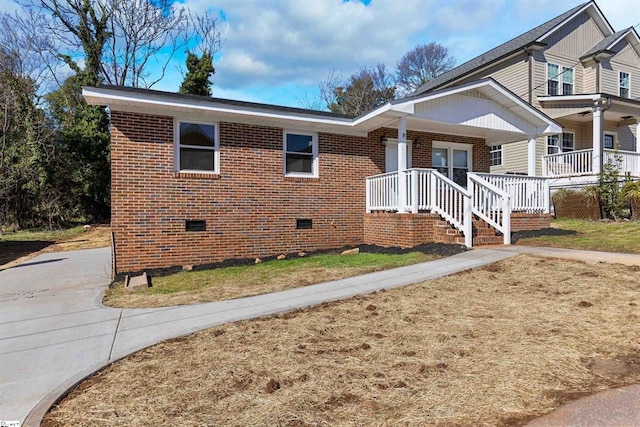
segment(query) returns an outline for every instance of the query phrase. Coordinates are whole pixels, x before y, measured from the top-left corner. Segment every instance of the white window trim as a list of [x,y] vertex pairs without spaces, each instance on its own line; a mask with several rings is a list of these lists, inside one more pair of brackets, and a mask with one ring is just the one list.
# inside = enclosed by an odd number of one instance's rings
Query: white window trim
[[[442,148],[462,150],[466,150],[468,153],[468,173],[473,172],[473,144],[458,143],[454,143],[441,141],[433,141],[432,146],[434,148]],[[452,151],[449,151],[447,160],[449,171],[447,178],[453,170],[453,164]],[[435,168],[432,163],[432,168],[436,169]]]
[[631,99],[631,73],[629,72],[624,71],[620,70],[618,73],[618,96],[622,97],[621,92],[622,87],[620,83],[621,79],[621,74],[624,73],[628,75],[628,87],[626,88],[628,92],[628,96],[623,98],[627,99]]
[[603,149],[615,149],[618,141],[617,133],[615,132],[609,131],[605,131],[604,130],[603,135],[608,135],[613,136],[613,147],[611,148],[606,148],[604,144],[604,138],[602,142]]
[[[287,177],[294,177],[315,178],[319,178],[318,163],[319,152],[318,145],[318,134],[316,133],[304,131],[300,131],[288,129],[283,131],[283,175]],[[303,135],[312,137],[312,153],[313,157],[312,162],[312,173],[307,173],[295,172],[287,173],[286,168],[287,146],[286,147],[287,134]]]
[[548,140],[549,142],[549,137],[552,136],[557,135],[559,138],[558,143],[560,143],[556,146],[553,146],[559,148],[558,152],[553,154],[560,154],[565,152],[563,149],[563,134],[569,134],[573,135],[573,151],[577,150],[576,149],[575,147],[576,145],[575,132],[569,131],[564,131],[560,133],[552,135],[547,135],[545,139],[547,149],[546,151],[546,155],[550,155],[548,149],[550,146]]
[[[219,129],[219,122],[195,120],[184,118],[174,118],[174,168],[175,172],[220,175],[220,152]],[[214,137],[215,139],[213,148],[200,146],[184,145],[180,144],[180,123],[188,123],[208,125],[214,126]],[[214,170],[180,169],[180,147],[208,150],[214,151]]]
[[[576,76],[575,67],[568,67],[555,63],[547,62],[546,69],[546,83],[547,91],[546,89],[547,96],[551,96],[570,95],[575,94],[576,90],[576,86],[575,82]],[[573,90],[571,94],[564,94],[563,78],[565,69],[572,70],[572,86]],[[556,81],[558,85],[558,95],[551,95],[549,92],[549,86],[548,84],[549,80]],[[552,79],[549,78],[549,66],[551,65],[558,67],[558,74]]]
[[[490,148],[490,154],[489,159],[490,167],[495,166],[503,166],[504,162],[504,153],[503,146],[502,144],[500,145],[491,145]],[[496,152],[500,152],[500,163],[496,164],[491,164],[492,162],[492,158],[491,154]],[[500,147],[494,151],[493,147]]]

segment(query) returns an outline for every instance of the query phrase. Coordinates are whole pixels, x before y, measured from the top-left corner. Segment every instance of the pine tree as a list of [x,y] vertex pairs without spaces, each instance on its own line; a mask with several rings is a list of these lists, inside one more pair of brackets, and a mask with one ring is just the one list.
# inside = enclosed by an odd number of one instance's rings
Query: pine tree
[[212,84],[210,77],[216,72],[212,63],[212,55],[206,52],[200,57],[193,53],[189,52],[188,53],[186,61],[187,71],[178,93],[207,96],[211,96],[211,88]]

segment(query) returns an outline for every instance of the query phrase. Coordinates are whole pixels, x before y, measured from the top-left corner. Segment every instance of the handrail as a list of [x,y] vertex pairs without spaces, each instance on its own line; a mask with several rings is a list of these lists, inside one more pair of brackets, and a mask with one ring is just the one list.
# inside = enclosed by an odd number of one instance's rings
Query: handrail
[[511,236],[511,227],[510,223],[511,215],[511,198],[510,194],[477,175],[471,173],[467,173],[468,186],[472,195],[472,204],[471,208],[473,213],[502,233],[504,237],[504,244],[510,244]]
[[506,192],[511,196],[511,204],[512,212],[545,213],[549,213],[549,187],[548,178],[509,174],[491,174],[474,172],[473,174],[476,175]]

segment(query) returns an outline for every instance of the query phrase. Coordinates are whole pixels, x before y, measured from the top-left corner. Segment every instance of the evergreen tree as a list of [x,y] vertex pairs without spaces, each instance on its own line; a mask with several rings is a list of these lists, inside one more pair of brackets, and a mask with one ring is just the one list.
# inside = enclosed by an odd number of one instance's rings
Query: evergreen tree
[[211,96],[211,88],[212,84],[210,77],[216,72],[212,63],[212,56],[206,52],[200,57],[189,51],[186,60],[187,71],[178,93],[207,96]]

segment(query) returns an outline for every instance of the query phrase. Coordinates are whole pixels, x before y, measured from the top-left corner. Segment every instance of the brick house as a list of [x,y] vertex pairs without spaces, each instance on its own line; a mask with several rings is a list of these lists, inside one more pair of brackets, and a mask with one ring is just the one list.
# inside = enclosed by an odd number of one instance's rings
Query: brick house
[[89,104],[108,105],[111,117],[112,227],[114,242],[114,274],[174,266],[206,264],[237,258],[252,258],[362,244],[410,247],[432,241],[472,244],[506,242],[512,230],[548,225],[544,182],[537,178],[515,177],[510,181],[493,180],[489,175],[490,146],[561,131],[559,125],[493,80],[485,79],[448,89],[394,101],[356,119],[325,112],[121,87],[87,87],[82,91]]

